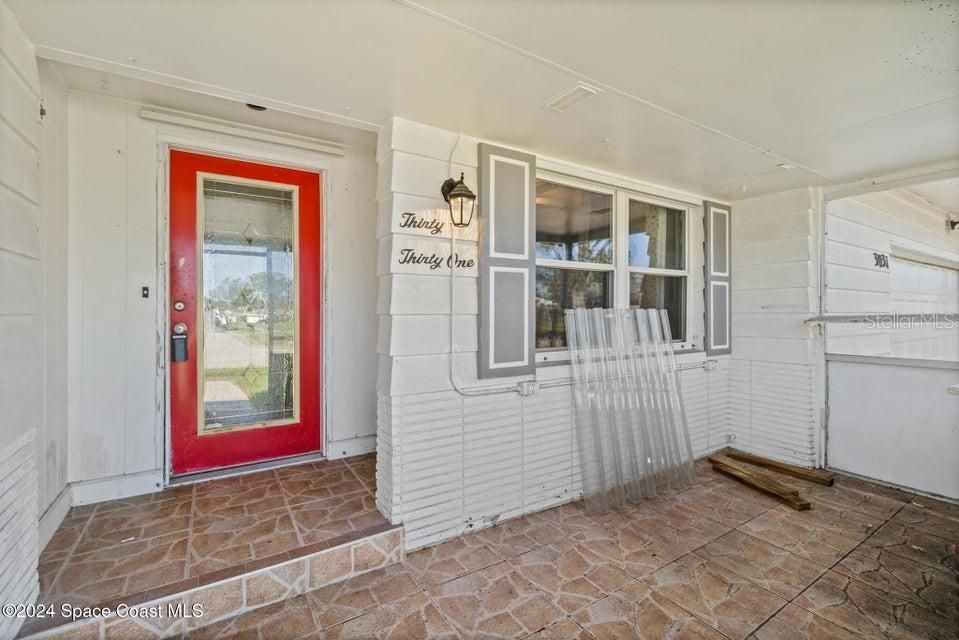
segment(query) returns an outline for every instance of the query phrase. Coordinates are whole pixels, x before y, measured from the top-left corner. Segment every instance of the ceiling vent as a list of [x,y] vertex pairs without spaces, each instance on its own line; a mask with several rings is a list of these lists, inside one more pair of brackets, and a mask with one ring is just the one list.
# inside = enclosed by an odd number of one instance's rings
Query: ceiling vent
[[580,82],[555,96],[542,105],[544,108],[558,112],[564,112],[575,104],[591,96],[602,92],[602,90],[596,87],[582,82]]

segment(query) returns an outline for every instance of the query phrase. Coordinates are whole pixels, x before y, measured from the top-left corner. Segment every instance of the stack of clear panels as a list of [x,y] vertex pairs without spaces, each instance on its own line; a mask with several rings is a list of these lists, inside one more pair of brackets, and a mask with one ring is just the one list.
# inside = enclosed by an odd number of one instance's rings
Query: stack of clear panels
[[583,488],[587,511],[598,512],[650,497],[663,490],[689,486],[694,479],[693,459],[679,373],[676,365],[667,311],[660,309],[580,309],[566,310],[565,321],[574,377],[573,389]]

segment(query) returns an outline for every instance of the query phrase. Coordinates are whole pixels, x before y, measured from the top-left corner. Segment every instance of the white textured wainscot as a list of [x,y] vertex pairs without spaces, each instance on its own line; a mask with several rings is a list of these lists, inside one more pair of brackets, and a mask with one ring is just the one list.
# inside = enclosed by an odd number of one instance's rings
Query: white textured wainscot
[[[35,432],[31,430],[0,450],[0,553],[0,604],[33,604],[39,595],[37,565],[39,552],[37,474],[35,450]],[[22,622],[22,618],[0,616],[0,638],[14,637]]]
[[[391,396],[381,392],[379,400],[378,469],[378,506],[392,521],[404,523],[408,551],[513,517],[565,503],[581,495],[572,395],[568,385],[546,388],[527,398],[514,393],[466,398],[452,391]],[[727,358],[713,360],[716,368],[708,370],[701,364],[681,372],[694,455],[698,457],[726,445],[725,438],[717,434],[725,429],[727,400]]]

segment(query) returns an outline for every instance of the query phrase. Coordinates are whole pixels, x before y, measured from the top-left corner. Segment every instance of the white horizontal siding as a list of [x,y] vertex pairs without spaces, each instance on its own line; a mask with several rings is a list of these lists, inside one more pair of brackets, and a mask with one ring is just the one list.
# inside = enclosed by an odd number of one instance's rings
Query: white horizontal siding
[[[903,313],[921,313],[939,309],[944,312],[952,310],[949,301],[939,307],[928,296],[902,294],[903,283],[894,283],[899,251],[959,265],[959,239],[945,227],[947,215],[903,188],[830,201],[826,208],[825,278],[825,312],[833,314]],[[860,355],[890,355],[897,348],[892,336],[899,342],[909,342],[911,330],[891,330],[829,323],[826,328],[826,348],[829,353]],[[874,256],[878,253],[889,256],[890,268],[877,265]],[[959,290],[950,283],[941,288],[959,295]],[[923,342],[923,335],[918,328],[914,334],[918,342]],[[899,273],[910,271],[899,268]]]
[[7,58],[33,94],[39,95],[40,89],[39,73],[33,45],[22,29],[14,16],[9,10],[5,3],[0,2],[0,47],[3,51],[3,56]]
[[[502,520],[570,501],[581,494],[571,387],[548,387],[526,398],[511,393],[469,398],[452,391],[395,396],[379,395],[378,505],[393,520],[404,524],[411,549],[431,544]],[[708,371],[701,367],[682,370],[681,380],[694,456],[701,456],[725,445],[728,391],[726,359],[718,359],[718,367]]]
[[[39,113],[40,95],[39,74],[33,47],[4,2],[0,0],[0,481],[0,604],[33,603],[38,595],[37,565],[39,553],[39,490],[35,436],[42,427],[44,418],[44,368],[41,240],[40,139]],[[23,619],[0,616],[0,638],[15,637]]]
[[[30,604],[36,601],[39,594],[39,584],[37,574],[37,561],[39,551],[37,477],[35,450],[35,431],[31,430],[8,444],[0,450],[0,600],[4,603],[17,603]],[[14,617],[0,616],[0,637],[6,638],[13,637],[22,620]]]
[[735,437],[734,446],[773,458],[807,466],[815,464],[814,433],[817,416],[814,406],[813,381],[813,368],[807,365],[756,362],[735,357],[730,361],[729,386],[729,429]]
[[[380,330],[377,348],[378,353],[393,356],[448,354],[450,350],[450,317],[446,315],[399,315],[395,317],[383,314],[380,318]],[[453,324],[455,338],[453,347],[455,351],[477,352],[477,315],[457,315]]]
[[[450,288],[449,276],[431,275],[388,274],[381,276],[376,313],[382,315],[390,314],[401,315],[415,314],[419,315],[434,314],[447,316],[450,312]],[[456,305],[456,314],[477,314],[478,291],[476,278],[458,277],[455,280],[454,300]]]
[[815,259],[815,249],[813,239],[807,236],[799,236],[784,239],[745,243],[738,243],[738,251],[731,255],[731,262],[733,266],[742,266],[775,264],[782,262],[808,261]]
[[463,399],[463,441],[464,457],[463,476],[464,518],[470,524],[481,527],[485,524],[523,514],[524,508],[525,429],[524,402],[516,393]]
[[[449,177],[463,173],[467,184],[477,184],[476,159],[472,158],[469,166],[454,163],[451,172],[449,162],[444,158],[431,158],[394,149],[390,154],[380,160],[378,175],[378,199],[394,194],[402,194],[430,199],[435,199],[443,182]],[[475,152],[475,140],[472,145]],[[464,146],[470,146],[467,142]]]
[[30,257],[39,257],[40,243],[36,210],[36,203],[29,201],[6,185],[0,180],[0,249]]
[[33,148],[39,150],[39,131],[37,126],[39,94],[36,87],[31,87],[6,56],[2,56],[0,60],[0,86],[4,87],[4,91],[0,95],[0,113],[2,117],[18,135],[22,136]]
[[31,145],[20,133],[5,121],[0,120],[0,175],[2,183],[8,188],[35,205],[39,205],[40,194],[39,189],[39,175],[38,171],[39,153],[36,147]]
[[[756,312],[767,313],[797,313],[808,314],[810,309],[814,308],[815,301],[814,297],[815,293],[811,287],[799,287],[788,289],[756,289],[741,291],[737,289],[735,282],[733,282],[733,290],[731,295],[734,318],[741,313],[752,313]],[[732,327],[735,338],[737,329],[735,320]],[[735,274],[736,268],[732,267]]]
[[573,451],[576,447],[576,435],[573,429],[573,407],[571,395],[566,387],[549,388],[523,401],[523,510],[527,512],[540,510],[550,506],[570,500],[578,491],[571,483],[572,474],[578,478],[578,468],[574,469]]
[[729,424],[730,387],[729,374],[730,358],[718,359],[719,367],[709,372],[707,377],[708,411],[708,428],[705,433],[696,433],[691,430],[692,443],[695,457],[700,457],[726,445],[730,433]]
[[703,369],[681,371],[680,379],[683,395],[691,444],[694,452],[700,452],[708,448],[710,425],[710,401],[708,373]]
[[818,274],[815,233],[817,204],[814,193],[807,188],[735,202],[732,241],[733,352],[728,375],[728,426],[735,447],[809,467],[817,461],[816,436],[820,421],[815,381],[815,367],[819,346],[816,329],[805,324],[818,308]]
[[738,276],[737,289],[741,291],[760,289],[785,289],[811,286],[815,278],[813,271],[814,267],[813,263],[806,258],[795,261],[763,264],[759,265],[741,265],[735,268]]

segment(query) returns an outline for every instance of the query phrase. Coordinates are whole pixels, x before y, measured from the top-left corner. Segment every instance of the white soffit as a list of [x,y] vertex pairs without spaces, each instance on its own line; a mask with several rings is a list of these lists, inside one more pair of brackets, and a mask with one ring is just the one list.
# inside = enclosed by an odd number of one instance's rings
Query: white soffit
[[914,185],[905,188],[934,206],[945,211],[954,216],[959,216],[959,177],[954,177],[949,179]]
[[[725,199],[747,196],[813,184],[843,183],[920,165],[959,159],[959,1],[806,2],[798,1],[569,2],[486,0],[335,0],[309,3],[292,0],[208,0],[200,3],[93,0],[6,0],[44,57],[108,73],[236,101],[262,103],[274,110],[371,130],[394,115],[619,173]],[[562,114],[545,109],[542,104],[580,81],[601,90]]]

